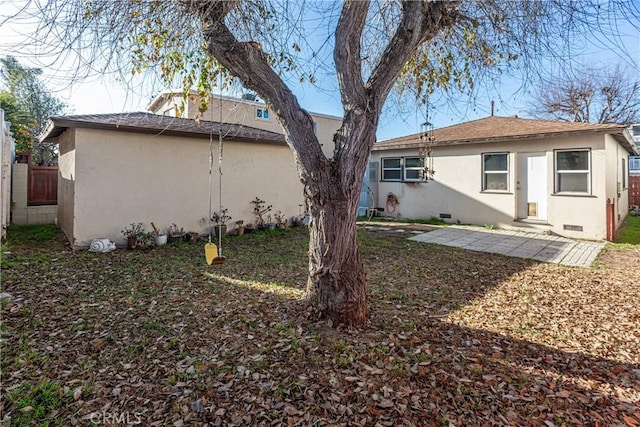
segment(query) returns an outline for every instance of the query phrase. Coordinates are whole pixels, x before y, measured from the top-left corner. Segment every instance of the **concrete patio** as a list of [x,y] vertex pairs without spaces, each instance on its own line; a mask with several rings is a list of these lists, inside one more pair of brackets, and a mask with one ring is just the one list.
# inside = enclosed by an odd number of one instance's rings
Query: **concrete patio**
[[477,251],[500,254],[508,256],[533,259],[539,261],[579,267],[589,267],[605,245],[601,242],[579,241],[557,236],[506,230],[491,230],[459,226],[450,226],[412,236],[410,240],[427,243],[432,243],[462,248]]

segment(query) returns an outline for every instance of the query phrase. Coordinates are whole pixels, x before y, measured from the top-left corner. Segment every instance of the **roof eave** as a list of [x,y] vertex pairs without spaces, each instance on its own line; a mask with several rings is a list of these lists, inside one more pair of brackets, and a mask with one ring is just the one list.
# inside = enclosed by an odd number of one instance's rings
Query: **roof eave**
[[[517,135],[486,138],[435,141],[435,147],[454,146],[460,145],[477,144],[494,143],[542,139],[550,137],[560,137],[571,136],[594,133],[603,133],[613,135],[625,148],[631,152],[636,152],[629,140],[623,133],[629,131],[623,128],[616,127],[609,128],[575,131],[553,132],[525,135]],[[391,145],[374,145],[373,151],[409,149],[420,147],[423,143],[413,139],[413,141],[400,143]]]
[[[73,128],[79,128],[140,133],[147,134],[171,136],[178,136],[194,138],[208,138],[211,136],[219,137],[219,131],[205,132],[195,132],[187,130],[182,130],[165,128],[161,129],[149,127],[128,125],[109,123],[99,123],[80,120],[70,120],[63,117],[54,117],[49,120],[48,125],[40,140],[43,142],[51,142],[58,143],[57,139],[66,129]],[[229,140],[253,142],[258,141],[265,143],[279,145],[287,145],[283,135],[279,138],[274,138],[266,136],[257,136],[253,137],[245,135],[243,136],[226,136],[225,138]]]

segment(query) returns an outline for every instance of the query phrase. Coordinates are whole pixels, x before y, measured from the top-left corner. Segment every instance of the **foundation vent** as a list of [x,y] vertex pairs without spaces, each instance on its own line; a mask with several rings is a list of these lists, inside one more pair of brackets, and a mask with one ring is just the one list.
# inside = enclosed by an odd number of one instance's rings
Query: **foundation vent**
[[582,232],[583,230],[583,226],[575,225],[570,225],[564,224],[563,227],[564,230],[574,231],[578,231]]

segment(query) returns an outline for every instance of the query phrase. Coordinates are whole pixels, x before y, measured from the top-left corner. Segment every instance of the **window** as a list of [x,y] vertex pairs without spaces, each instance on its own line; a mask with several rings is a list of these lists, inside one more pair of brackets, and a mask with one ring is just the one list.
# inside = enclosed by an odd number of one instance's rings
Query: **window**
[[627,176],[626,163],[627,163],[626,159],[622,159],[621,166],[622,166],[621,170],[622,180],[622,189],[626,189],[627,187]]
[[629,171],[631,172],[636,171],[640,171],[640,157],[636,156],[633,156],[629,158]]
[[256,117],[259,119],[265,120],[269,120],[269,111],[266,109],[261,108],[257,108],[256,111]]
[[418,157],[405,157],[404,160],[404,181],[422,181],[421,174],[423,170],[424,166],[424,160]]
[[382,181],[418,182],[422,182],[422,172],[424,168],[423,159],[419,157],[399,157],[395,158],[382,158]]
[[555,193],[590,193],[590,150],[585,149],[583,150],[564,150],[555,152]]
[[382,181],[402,181],[402,158],[382,158]]
[[482,191],[508,191],[509,170],[508,166],[508,153],[488,153],[483,155],[483,176]]

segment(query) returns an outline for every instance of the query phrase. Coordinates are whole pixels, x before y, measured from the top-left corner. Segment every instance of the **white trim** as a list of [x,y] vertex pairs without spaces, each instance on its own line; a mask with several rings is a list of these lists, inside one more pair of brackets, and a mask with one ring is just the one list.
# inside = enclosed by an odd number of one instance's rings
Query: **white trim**
[[[554,150],[554,194],[565,195],[592,195],[591,176],[591,148],[578,148],[576,149],[564,149]],[[587,152],[587,169],[576,169],[558,170],[558,153],[562,153],[565,152]],[[583,175],[586,174],[586,181],[587,187],[585,191],[561,191],[559,187],[560,175],[571,175],[574,174],[579,174]]]

